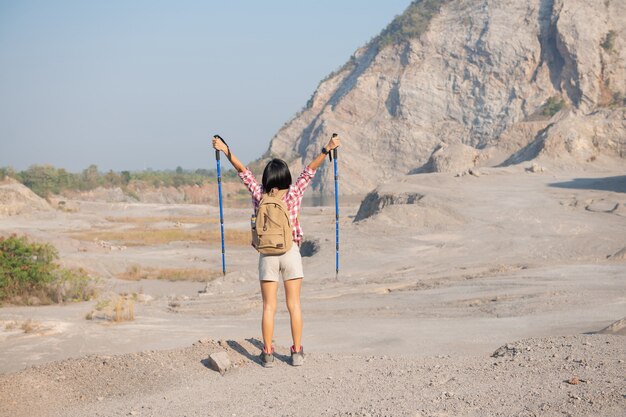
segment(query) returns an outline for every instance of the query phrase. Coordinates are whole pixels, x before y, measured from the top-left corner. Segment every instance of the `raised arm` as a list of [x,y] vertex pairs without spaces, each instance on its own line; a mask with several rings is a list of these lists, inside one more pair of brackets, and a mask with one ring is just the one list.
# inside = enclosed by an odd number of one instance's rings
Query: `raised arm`
[[334,149],[340,146],[340,138],[337,136],[333,136],[329,141],[327,145],[321,150],[319,155],[308,165],[308,168],[315,170],[322,164],[326,155]]
[[223,142],[220,137],[216,135],[212,140],[212,145],[215,149],[224,153],[227,157],[230,162],[236,170],[240,173],[246,171],[246,168],[239,160],[231,151],[229,147]]

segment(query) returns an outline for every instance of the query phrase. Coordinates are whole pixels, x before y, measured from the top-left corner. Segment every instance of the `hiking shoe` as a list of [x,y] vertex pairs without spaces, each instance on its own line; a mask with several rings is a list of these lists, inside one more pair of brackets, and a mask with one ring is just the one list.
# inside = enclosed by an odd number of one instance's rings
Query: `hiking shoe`
[[304,355],[303,348],[304,347],[300,346],[300,350],[296,353],[295,348],[293,345],[291,348],[291,365],[294,366],[302,366],[304,363]]
[[275,364],[275,359],[273,354],[273,350],[272,348],[272,353],[268,353],[263,350],[259,356],[261,363],[264,367],[269,368],[273,367]]

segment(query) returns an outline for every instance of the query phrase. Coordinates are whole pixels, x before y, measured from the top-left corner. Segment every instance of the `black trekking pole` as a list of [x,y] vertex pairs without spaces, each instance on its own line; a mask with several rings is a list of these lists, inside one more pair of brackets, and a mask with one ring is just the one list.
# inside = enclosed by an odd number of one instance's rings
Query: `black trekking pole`
[[[330,160],[334,162],[334,178],[335,200],[335,214],[336,236],[336,254],[335,258],[336,264],[336,279],[338,279],[339,263],[339,215],[338,192],[338,181],[337,158],[337,147],[329,155]],[[332,138],[336,137],[337,133],[333,133]]]
[[[222,196],[221,171],[220,156],[220,151],[216,149],[215,153],[216,157],[217,171],[218,193],[219,203],[220,223],[221,235],[221,246],[222,268],[224,277],[226,273],[225,258],[224,231],[223,213]],[[227,143],[217,134],[213,136],[221,141],[225,144]]]

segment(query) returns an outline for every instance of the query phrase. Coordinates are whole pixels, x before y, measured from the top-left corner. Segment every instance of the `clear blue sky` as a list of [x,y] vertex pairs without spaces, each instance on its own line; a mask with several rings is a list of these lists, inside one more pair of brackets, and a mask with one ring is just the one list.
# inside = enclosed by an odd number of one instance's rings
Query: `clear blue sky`
[[54,1],[0,0],[0,167],[9,165],[19,170],[34,164],[49,163],[75,172],[95,163],[102,170],[175,169],[214,168],[214,153],[208,148],[210,135],[218,132],[230,141],[243,161],[247,163],[261,155],[278,129],[303,107],[321,79],[346,61],[352,53],[380,31],[409,5],[410,0],[223,1],[95,0]]

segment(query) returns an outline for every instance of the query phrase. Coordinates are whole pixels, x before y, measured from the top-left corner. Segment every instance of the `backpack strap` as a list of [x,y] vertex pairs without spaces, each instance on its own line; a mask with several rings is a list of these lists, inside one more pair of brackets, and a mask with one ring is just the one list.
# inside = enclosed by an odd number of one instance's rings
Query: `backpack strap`
[[287,194],[288,190],[289,189],[283,189],[273,188],[266,194],[268,195],[282,200],[285,195]]

